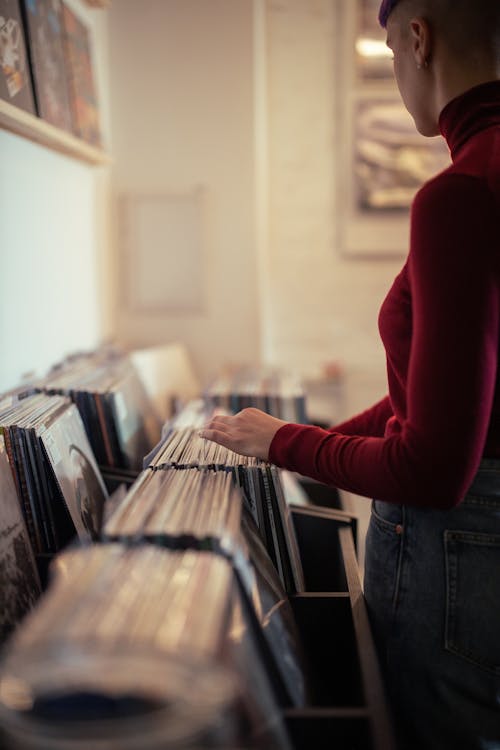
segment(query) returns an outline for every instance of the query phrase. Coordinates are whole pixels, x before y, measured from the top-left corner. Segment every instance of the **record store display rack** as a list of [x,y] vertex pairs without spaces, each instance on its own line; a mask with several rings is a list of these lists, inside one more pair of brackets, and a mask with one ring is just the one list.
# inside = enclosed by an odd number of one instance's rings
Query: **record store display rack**
[[[35,567],[34,574],[43,588],[51,559],[77,535],[84,542],[98,537],[105,505],[109,509],[108,493],[123,483],[130,485],[142,467],[143,458],[159,440],[161,426],[129,357],[124,353],[111,348],[104,348],[94,352],[75,355],[54,367],[46,377],[0,396],[0,448],[6,457],[0,457],[0,475],[5,475],[3,482],[5,498],[13,496],[17,515],[23,524],[22,538],[27,540],[30,551],[23,569]],[[19,600],[31,600],[35,594],[30,581],[30,592],[18,596]],[[1,631],[13,623],[4,615]],[[22,580],[17,576],[17,589],[21,588]]]
[[[205,747],[236,750],[319,748],[393,750],[392,731],[362,593],[354,543],[357,519],[341,507],[290,506],[284,494],[280,470],[264,462],[240,456],[198,437],[199,426],[207,419],[207,403],[197,402],[163,427],[162,436],[127,493],[110,502],[81,418],[74,393],[63,395],[34,394],[1,413],[0,492],[10,500],[0,514],[2,563],[10,565],[9,588],[2,603],[19,602],[10,613],[12,622],[30,608],[41,590],[32,548],[56,549],[70,520],[80,539],[55,558],[48,590],[6,644],[0,664],[0,745],[23,750],[162,750]],[[101,427],[111,425],[112,397],[95,388],[96,395],[85,406]],[[113,456],[109,433],[100,447]],[[18,487],[7,458],[16,463]],[[59,455],[65,442],[67,457]],[[125,446],[116,436],[115,447]]]

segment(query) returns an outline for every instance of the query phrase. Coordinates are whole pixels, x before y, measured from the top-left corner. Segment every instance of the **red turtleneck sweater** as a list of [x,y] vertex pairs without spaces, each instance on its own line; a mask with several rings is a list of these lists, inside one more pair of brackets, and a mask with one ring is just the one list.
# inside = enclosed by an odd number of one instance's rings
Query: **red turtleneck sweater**
[[390,502],[423,507],[451,508],[460,502],[472,480],[482,457],[500,458],[500,380],[497,376],[500,327],[500,80],[475,87],[449,103],[440,115],[440,128],[450,147],[453,165],[423,186],[414,199],[411,214],[411,239],[408,260],[396,278],[379,312],[379,330],[386,351],[389,395],[374,407],[329,431],[312,426],[288,424],[279,429],[270,445],[270,462],[358,494]]

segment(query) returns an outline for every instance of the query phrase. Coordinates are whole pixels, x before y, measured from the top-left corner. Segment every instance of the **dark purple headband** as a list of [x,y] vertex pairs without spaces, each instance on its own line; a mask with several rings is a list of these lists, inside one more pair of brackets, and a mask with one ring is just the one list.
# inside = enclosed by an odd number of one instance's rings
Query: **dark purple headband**
[[385,29],[386,27],[388,18],[392,11],[399,1],[400,0],[382,0],[382,2],[379,11],[378,19],[381,26]]

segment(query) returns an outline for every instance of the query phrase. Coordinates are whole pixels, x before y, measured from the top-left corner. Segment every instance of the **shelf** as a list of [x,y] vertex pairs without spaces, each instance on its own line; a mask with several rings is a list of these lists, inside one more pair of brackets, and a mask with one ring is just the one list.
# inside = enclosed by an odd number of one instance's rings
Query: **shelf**
[[353,537],[356,519],[346,511],[313,507],[292,507],[292,514],[307,590],[289,598],[301,638],[308,681],[308,700],[303,707],[284,707],[283,715],[294,750],[332,750],[396,750],[390,716],[362,590]]
[[0,128],[14,133],[48,148],[93,165],[104,165],[110,163],[110,156],[100,149],[90,145],[76,137],[5,101],[0,100]]
[[338,532],[339,528],[346,526],[352,529],[354,536],[357,537],[357,518],[352,514],[339,510],[317,507],[301,507],[291,506],[291,513],[304,573],[306,592],[347,591],[347,583],[342,551],[339,541]]

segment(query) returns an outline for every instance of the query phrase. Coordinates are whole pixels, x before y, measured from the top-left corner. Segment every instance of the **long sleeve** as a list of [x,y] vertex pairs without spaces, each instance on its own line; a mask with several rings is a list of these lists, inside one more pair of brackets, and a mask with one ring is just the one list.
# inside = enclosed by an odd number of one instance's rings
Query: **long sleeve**
[[[276,434],[270,447],[270,460],[277,464],[361,495],[403,504],[447,508],[460,502],[476,471],[483,453],[495,390],[499,331],[498,253],[500,217],[497,200],[486,180],[461,174],[445,173],[426,185],[416,197],[412,211],[411,247],[407,271],[410,299],[407,306],[402,292],[393,291],[394,300],[388,297],[381,312],[380,325],[388,360],[389,386],[397,420],[387,437],[366,437],[326,431],[311,426],[285,425]],[[407,344],[402,345],[397,326],[408,328]]]

